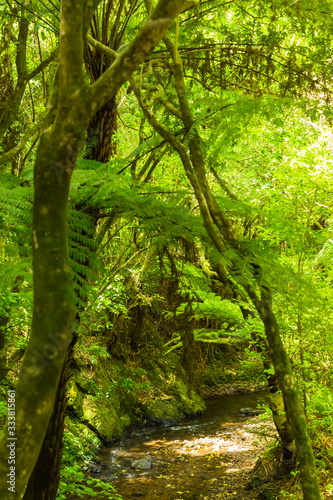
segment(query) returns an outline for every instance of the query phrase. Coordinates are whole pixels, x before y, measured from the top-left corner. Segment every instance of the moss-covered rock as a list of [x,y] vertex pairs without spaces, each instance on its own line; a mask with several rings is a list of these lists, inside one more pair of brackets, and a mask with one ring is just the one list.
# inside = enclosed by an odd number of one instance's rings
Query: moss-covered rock
[[205,408],[205,404],[202,398],[193,390],[189,392],[188,386],[185,381],[181,378],[174,378],[172,386],[175,397],[182,410],[183,414],[187,415],[194,415],[202,412]]
[[120,435],[125,427],[121,417],[122,417],[118,407],[117,408],[111,404],[110,399],[105,400],[97,400],[91,397],[87,397],[84,402],[83,409],[84,418],[90,422],[106,440],[110,440],[114,437]]
[[158,400],[148,400],[143,406],[143,410],[144,418],[152,423],[164,425],[172,425],[178,420],[184,416],[182,411],[176,403],[172,401]]

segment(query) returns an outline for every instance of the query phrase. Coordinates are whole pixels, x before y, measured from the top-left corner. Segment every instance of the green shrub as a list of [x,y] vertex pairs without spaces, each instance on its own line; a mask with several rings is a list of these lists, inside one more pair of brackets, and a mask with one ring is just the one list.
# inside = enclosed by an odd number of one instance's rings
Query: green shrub
[[79,465],[65,467],[62,471],[61,478],[56,499],[59,500],[66,500],[71,495],[75,495],[82,498],[88,495],[92,498],[97,498],[103,500],[122,500],[122,497],[118,494],[113,486],[109,483],[107,483],[95,478],[89,478],[85,479],[85,475],[80,469]]

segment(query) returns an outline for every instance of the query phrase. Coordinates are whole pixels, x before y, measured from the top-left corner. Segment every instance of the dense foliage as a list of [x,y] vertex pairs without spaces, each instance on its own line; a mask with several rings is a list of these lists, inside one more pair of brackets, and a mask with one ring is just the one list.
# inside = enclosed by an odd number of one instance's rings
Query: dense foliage
[[[33,281],[32,247],[36,243],[31,221],[36,220],[36,182],[43,141],[51,129],[61,144],[72,141],[66,162],[75,165],[68,196],[68,252],[77,309],[68,364],[69,374],[67,420],[64,437],[63,474],[58,490],[59,499],[71,493],[93,495],[94,482],[73,486],[83,478],[80,466],[71,467],[72,458],[83,464],[92,459],[91,448],[121,433],[127,426],[149,415],[151,400],[169,392],[187,414],[196,410],[201,386],[230,380],[230,365],[242,377],[271,378],[276,371],[275,389],[282,390],[288,412],[288,393],[278,377],[281,369],[269,340],[262,307],[273,311],[299,389],[317,459],[322,490],[329,492],[332,422],[332,292],[333,246],[331,198],[333,178],[331,25],[332,9],[330,2],[228,2],[206,1],[183,3],[183,10],[152,54],[121,83],[107,102],[98,102],[93,114],[84,117],[86,125],[76,136],[66,115],[57,118],[81,90],[99,85],[131,44],[152,9],[150,2],[98,1],[80,49],[82,80],[66,90],[66,104],[61,103],[61,71],[58,67],[60,24],[65,22],[58,2],[11,2],[0,2],[0,236],[1,248],[0,343],[1,417],[4,423],[6,392],[16,384],[30,334],[36,276]],[[109,428],[101,426],[85,406],[102,408],[106,398],[111,398],[115,409]],[[62,182],[61,155],[57,157],[50,145],[43,157],[56,181]],[[304,499],[319,499],[315,490],[308,493],[304,469],[302,479]],[[103,486],[104,498],[119,498],[111,487]],[[311,475],[309,491],[317,481]]]

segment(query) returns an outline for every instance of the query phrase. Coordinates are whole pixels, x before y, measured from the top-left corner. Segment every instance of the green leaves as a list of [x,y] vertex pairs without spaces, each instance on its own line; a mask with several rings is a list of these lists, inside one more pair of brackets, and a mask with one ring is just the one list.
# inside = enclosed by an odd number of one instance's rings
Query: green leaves
[[62,471],[62,479],[60,483],[57,496],[57,500],[65,500],[70,495],[74,495],[80,498],[85,498],[87,494],[92,498],[99,498],[102,500],[121,500],[122,497],[118,494],[112,484],[104,482],[95,478],[91,478],[85,479],[85,476],[78,465],[68,466]]

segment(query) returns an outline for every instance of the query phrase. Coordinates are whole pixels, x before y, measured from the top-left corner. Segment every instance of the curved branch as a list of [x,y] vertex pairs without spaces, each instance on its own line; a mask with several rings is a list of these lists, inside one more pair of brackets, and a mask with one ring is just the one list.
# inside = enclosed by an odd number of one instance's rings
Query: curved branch
[[11,160],[24,149],[29,139],[33,136],[40,130],[43,121],[39,121],[41,122],[36,123],[32,128],[28,130],[18,143],[18,144],[4,154],[0,156],[0,166],[10,161]]
[[92,117],[100,107],[101,107],[114,96],[122,84],[130,78],[134,72],[140,67],[141,63],[148,59],[154,49],[170,27],[173,21],[182,10],[188,3],[187,0],[168,1],[168,2],[160,0],[149,18],[134,40],[128,45],[126,49],[117,56],[113,63],[90,88],[90,98],[93,103],[91,110]]
[[87,34],[86,39],[86,41],[100,52],[105,55],[111,60],[114,61],[118,55],[118,53],[97,40],[91,36],[92,35]]

